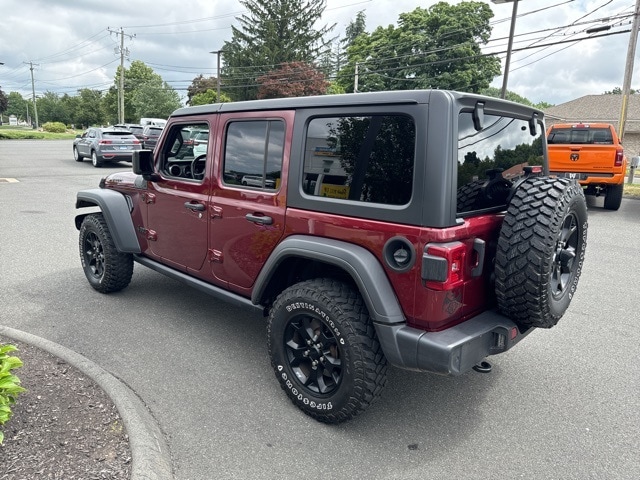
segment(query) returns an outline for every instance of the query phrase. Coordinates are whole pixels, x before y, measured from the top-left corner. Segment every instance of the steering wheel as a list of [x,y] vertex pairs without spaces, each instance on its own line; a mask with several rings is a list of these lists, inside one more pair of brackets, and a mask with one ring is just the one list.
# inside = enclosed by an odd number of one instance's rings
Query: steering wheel
[[204,174],[206,165],[206,154],[202,154],[201,156],[195,157],[191,163],[191,175],[193,179],[200,180],[204,178]]

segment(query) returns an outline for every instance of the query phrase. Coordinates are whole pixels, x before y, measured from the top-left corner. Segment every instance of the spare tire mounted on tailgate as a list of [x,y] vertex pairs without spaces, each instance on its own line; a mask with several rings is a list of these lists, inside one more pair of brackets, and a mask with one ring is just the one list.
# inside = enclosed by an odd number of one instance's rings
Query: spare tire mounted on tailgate
[[500,310],[519,324],[526,326],[549,328],[555,325],[567,309],[575,291],[582,268],[586,245],[587,223],[587,209],[583,191],[577,183],[564,179],[544,177],[529,177],[517,188],[511,200],[501,229],[496,256],[496,295]]

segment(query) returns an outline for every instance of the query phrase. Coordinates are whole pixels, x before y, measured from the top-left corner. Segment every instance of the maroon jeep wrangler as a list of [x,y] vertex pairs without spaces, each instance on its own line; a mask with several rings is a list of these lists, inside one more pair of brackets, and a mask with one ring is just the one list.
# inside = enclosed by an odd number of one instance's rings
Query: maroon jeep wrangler
[[[114,173],[103,179],[99,188],[78,192],[76,208],[99,207],[99,213],[84,213],[76,217],[82,266],[92,288],[104,293],[121,290],[131,282],[134,261],[226,301],[261,311],[268,317],[268,348],[275,374],[291,401],[306,413],[323,422],[339,423],[361,412],[379,396],[385,383],[388,363],[404,368],[450,375],[491,370],[486,357],[509,350],[535,328],[552,328],[565,312],[576,289],[585,254],[588,214],[582,189],[573,181],[548,177],[544,116],[539,110],[493,98],[438,90],[369,93],[218,104],[178,109],[170,118],[154,151],[135,152],[132,173]],[[195,129],[204,137],[198,148],[189,148],[185,141]]]

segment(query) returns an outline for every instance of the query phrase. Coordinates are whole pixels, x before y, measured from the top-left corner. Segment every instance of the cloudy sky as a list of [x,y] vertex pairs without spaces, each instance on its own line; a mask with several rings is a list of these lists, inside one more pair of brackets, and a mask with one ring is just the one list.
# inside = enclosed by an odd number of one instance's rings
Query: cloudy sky
[[[131,61],[140,60],[152,68],[185,98],[187,87],[197,75],[216,76],[216,55],[209,53],[221,48],[231,37],[231,27],[245,11],[239,0],[2,0],[0,4],[0,63],[0,86],[5,93],[16,91],[25,96],[31,96],[31,67],[35,81],[36,96],[47,91],[73,95],[80,87],[106,91],[113,83],[116,69],[119,64],[119,36],[113,32],[125,32],[125,46],[129,53],[125,66]],[[520,0],[518,4],[508,89],[536,102],[562,103],[589,94],[600,94],[617,87],[622,87],[635,2],[631,0]],[[364,11],[369,33],[379,26],[397,25],[399,14],[412,11],[419,6],[427,8],[437,2],[429,0],[328,0],[321,24],[336,24],[333,34],[342,37],[346,26],[354,19],[358,11]],[[486,0],[494,12],[491,42],[483,49],[488,53],[496,53],[505,60],[514,3],[499,4]],[[632,78],[632,88],[640,88],[636,73]],[[502,87],[502,77],[496,77],[492,86]],[[604,30],[592,32],[598,26]]]

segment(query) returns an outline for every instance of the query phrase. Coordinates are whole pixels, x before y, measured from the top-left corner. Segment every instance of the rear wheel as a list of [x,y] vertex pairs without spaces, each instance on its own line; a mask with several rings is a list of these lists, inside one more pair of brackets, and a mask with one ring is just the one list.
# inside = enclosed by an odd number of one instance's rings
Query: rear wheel
[[130,283],[133,272],[133,258],[131,254],[123,253],[117,250],[102,214],[92,214],[85,217],[80,228],[79,239],[80,256],[85,275],[93,288],[102,293],[108,293],[122,290]]
[[510,204],[501,229],[496,256],[496,294],[500,310],[515,321],[526,326],[549,328],[555,325],[565,312],[575,292],[583,264],[586,245],[587,227],[587,209],[583,191],[579,185],[568,180],[543,177],[533,177],[524,181],[515,192]]
[[376,335],[374,327],[359,292],[347,284],[329,279],[315,279],[296,284],[283,291],[278,297],[271,310],[268,323],[268,345],[273,368],[282,388],[297,407],[315,419],[327,423],[337,423],[350,419],[365,409],[379,396],[386,381],[387,364]]
[[95,151],[92,151],[91,157],[92,161],[92,165],[97,168],[101,167],[102,165],[102,161],[99,160],[97,155]]
[[608,210],[618,210],[621,204],[622,198],[623,196],[624,184],[617,185],[612,185],[608,186],[606,192],[604,200],[604,208]]

